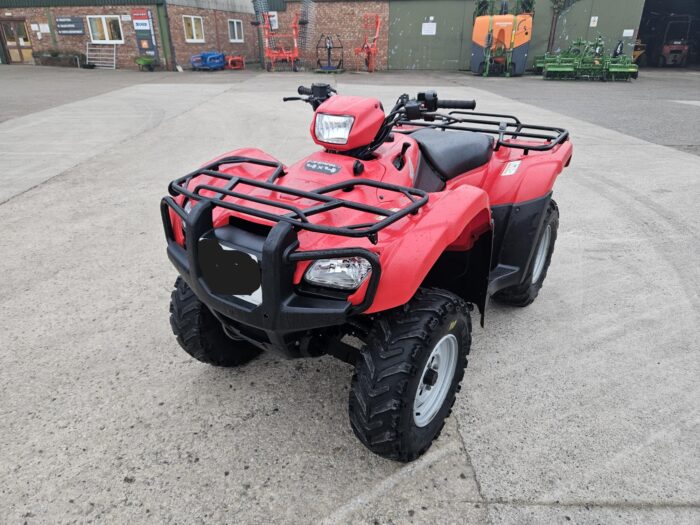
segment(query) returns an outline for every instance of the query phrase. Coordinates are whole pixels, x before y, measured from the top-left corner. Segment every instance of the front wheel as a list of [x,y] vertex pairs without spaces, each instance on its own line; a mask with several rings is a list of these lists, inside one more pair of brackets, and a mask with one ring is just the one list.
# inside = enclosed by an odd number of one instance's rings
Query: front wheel
[[537,297],[546,277],[553,253],[557,235],[559,220],[559,212],[555,200],[550,200],[539,237],[537,241],[530,267],[522,283],[499,291],[493,297],[496,301],[506,304],[523,307],[532,303]]
[[239,366],[248,362],[259,354],[260,350],[245,341],[235,341],[227,336],[220,323],[204,303],[200,301],[189,286],[182,278],[178,277],[175,283],[175,288],[171,294],[170,313],[170,321],[172,330],[182,348],[191,356],[204,363],[216,366],[227,367]]
[[385,458],[405,462],[414,460],[425,452],[439,435],[455,401],[463,377],[471,342],[471,322],[468,307],[460,298],[446,291],[435,289],[420,289],[407,305],[379,315],[369,335],[367,345],[357,363],[352,382],[349,404],[350,421],[354,433],[369,450]]

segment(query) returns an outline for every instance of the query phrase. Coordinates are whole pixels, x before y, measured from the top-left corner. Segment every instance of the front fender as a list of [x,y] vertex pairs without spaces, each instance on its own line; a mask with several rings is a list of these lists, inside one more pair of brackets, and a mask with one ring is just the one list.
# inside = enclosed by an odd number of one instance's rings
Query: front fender
[[374,302],[365,313],[379,312],[405,304],[412,298],[439,257],[450,245],[463,243],[463,239],[472,233],[479,234],[490,229],[491,219],[488,195],[481,189],[471,186],[463,186],[450,191],[431,194],[430,204],[420,211],[420,220],[402,236],[382,250],[380,257],[382,273]]

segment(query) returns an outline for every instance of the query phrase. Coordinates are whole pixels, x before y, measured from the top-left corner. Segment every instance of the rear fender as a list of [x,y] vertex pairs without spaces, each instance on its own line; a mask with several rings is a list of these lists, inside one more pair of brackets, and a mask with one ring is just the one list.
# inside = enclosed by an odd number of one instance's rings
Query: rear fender
[[371,313],[389,309],[406,304],[414,295],[442,254],[449,249],[466,249],[474,243],[480,234],[490,231],[491,217],[487,193],[480,189],[470,186],[462,186],[451,191],[431,194],[430,204],[419,211],[420,219],[402,236],[382,250],[380,257],[382,274],[375,299],[372,305],[365,313]]
[[491,175],[493,181],[487,191],[491,197],[491,205],[512,204],[528,201],[543,197],[551,192],[558,176],[570,162],[573,154],[573,145],[567,141],[551,152],[541,153],[532,152],[528,155],[513,158],[497,167],[498,172]]

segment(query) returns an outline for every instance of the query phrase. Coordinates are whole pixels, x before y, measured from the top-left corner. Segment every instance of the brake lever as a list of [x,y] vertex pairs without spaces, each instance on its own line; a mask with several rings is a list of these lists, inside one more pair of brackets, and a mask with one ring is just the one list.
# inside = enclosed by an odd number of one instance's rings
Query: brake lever
[[283,102],[294,101],[305,101],[307,100],[301,97],[283,97]]

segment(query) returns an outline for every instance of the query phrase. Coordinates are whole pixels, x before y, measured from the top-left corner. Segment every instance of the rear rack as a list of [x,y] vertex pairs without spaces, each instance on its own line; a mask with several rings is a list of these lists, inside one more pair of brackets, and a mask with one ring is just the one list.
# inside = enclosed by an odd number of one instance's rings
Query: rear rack
[[[497,152],[501,147],[523,149],[526,156],[530,151],[548,151],[569,139],[569,132],[561,128],[524,124],[516,117],[511,115],[490,113],[481,113],[470,111],[453,111],[446,115],[437,113],[425,115],[429,118],[440,119],[440,123],[426,119],[418,122],[406,120],[400,120],[399,125],[415,126],[447,130],[464,131],[492,134],[498,136],[494,148]],[[517,138],[544,141],[540,144],[525,144],[513,142],[507,139],[519,139]],[[480,118],[464,118],[456,115],[467,115],[471,117],[489,117],[488,120]],[[474,124],[493,127],[478,127],[464,126],[463,124]],[[394,130],[403,133],[410,133],[410,131]]]
[[[410,214],[416,214],[419,208],[428,203],[428,195],[425,191],[367,179],[353,179],[322,187],[313,191],[307,191],[276,185],[275,181],[285,176],[284,167],[279,163],[274,161],[237,156],[233,156],[220,159],[171,182],[168,188],[171,197],[163,198],[163,206],[169,207],[185,221],[188,213],[172,198],[181,195],[199,201],[211,202],[215,206],[275,222],[286,222],[296,228],[321,233],[357,238],[366,237],[375,245],[378,241],[378,232]],[[394,211],[354,201],[328,195],[330,193],[343,190],[350,191],[358,186],[366,186],[402,194],[411,202],[406,207]],[[370,213],[384,218],[375,222],[337,226],[330,226],[311,223],[308,217],[341,208],[345,208]],[[267,198],[234,191],[238,186],[249,186],[317,201],[317,205],[302,209],[294,205],[275,201]],[[250,164],[274,168],[272,175],[265,181],[229,174],[218,171],[222,165]],[[278,208],[290,212],[282,215],[223,200],[227,196]],[[207,184],[199,184],[190,191],[187,187],[191,180],[199,175],[206,175],[227,181],[226,185],[221,187]],[[216,192],[215,196],[210,197],[200,194],[205,190]]]

